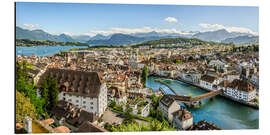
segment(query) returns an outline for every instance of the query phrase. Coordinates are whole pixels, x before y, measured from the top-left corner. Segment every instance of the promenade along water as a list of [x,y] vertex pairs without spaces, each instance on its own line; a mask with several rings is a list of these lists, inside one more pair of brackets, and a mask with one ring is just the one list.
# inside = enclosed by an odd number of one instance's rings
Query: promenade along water
[[[220,96],[216,96],[213,100],[207,99],[203,100],[203,105],[199,108],[193,108],[188,110],[193,114],[194,123],[195,122],[202,120],[206,120],[209,122],[213,122],[218,126],[223,129],[258,129],[259,125],[259,110],[237,103]],[[169,82],[167,82],[170,86],[172,88],[180,95],[187,95],[192,94],[193,97],[196,96],[206,93],[207,93],[207,91],[191,85],[176,80],[172,80]],[[151,88],[155,91],[161,87],[169,94],[173,94],[174,93],[170,91],[170,89],[166,87],[166,86],[154,81],[158,77],[149,77],[147,81],[146,86]]]

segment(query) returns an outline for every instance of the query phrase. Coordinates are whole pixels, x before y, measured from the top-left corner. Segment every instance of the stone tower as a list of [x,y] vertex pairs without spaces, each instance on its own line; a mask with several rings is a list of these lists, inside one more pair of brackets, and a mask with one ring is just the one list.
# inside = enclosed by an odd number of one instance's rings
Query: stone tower
[[24,128],[28,133],[32,133],[32,119],[30,117],[26,116],[24,119]]
[[70,56],[70,53],[66,53],[66,63],[70,63],[70,58],[71,60]]
[[83,62],[86,63],[87,58],[84,52],[83,57]]

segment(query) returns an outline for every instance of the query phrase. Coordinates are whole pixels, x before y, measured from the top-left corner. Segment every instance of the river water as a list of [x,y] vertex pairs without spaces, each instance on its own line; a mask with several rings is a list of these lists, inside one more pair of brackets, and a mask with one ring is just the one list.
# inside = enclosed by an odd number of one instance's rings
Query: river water
[[61,46],[55,45],[57,46],[36,46],[28,47],[20,46],[16,46],[16,55],[20,55],[24,54],[26,56],[30,56],[34,54],[34,55],[39,56],[47,56],[55,54],[60,52],[61,51],[68,50],[72,48],[87,48],[87,46],[75,46],[69,45],[71,46]]
[[[201,108],[197,108],[187,109],[193,114],[193,118],[194,122],[197,122],[201,120],[205,120],[209,122],[213,122],[219,127],[223,129],[258,129],[259,127],[259,110],[237,103],[220,96],[216,96],[213,100],[206,99],[202,101],[203,104],[199,107]],[[204,93],[208,93],[205,90],[176,80],[172,80],[169,82],[167,82],[178,94],[183,95],[187,95],[192,94],[192,96],[197,96]],[[152,88],[154,92],[155,91],[161,87],[165,90],[165,92],[169,94],[173,94],[170,89],[169,90],[166,86],[154,81],[154,79],[156,79],[159,77],[149,77],[147,81],[146,86]]]

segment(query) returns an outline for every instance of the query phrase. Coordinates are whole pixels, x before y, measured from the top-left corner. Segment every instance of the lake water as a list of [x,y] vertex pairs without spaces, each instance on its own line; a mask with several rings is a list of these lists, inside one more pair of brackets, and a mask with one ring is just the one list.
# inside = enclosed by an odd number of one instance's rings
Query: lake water
[[30,56],[34,54],[34,55],[39,56],[47,56],[55,54],[60,52],[61,51],[68,50],[72,48],[87,48],[87,46],[61,46],[55,45],[57,46],[34,46],[30,47],[16,46],[16,55],[20,55],[24,54],[26,56]]
[[[213,100],[206,99],[202,101],[203,105],[198,108],[187,109],[193,114],[193,118],[194,122],[197,122],[201,120],[205,120],[209,122],[213,122],[218,126],[223,129],[258,129],[259,127],[259,110],[240,104],[224,98],[220,96],[216,96]],[[168,83],[177,93],[181,95],[185,95],[192,94],[192,96],[197,96],[204,93],[208,92],[199,88],[176,80],[170,80],[172,81]],[[172,92],[166,86],[154,81],[157,77],[149,77],[147,81],[146,86],[152,88],[155,92],[159,87],[163,88],[165,92],[172,94]]]

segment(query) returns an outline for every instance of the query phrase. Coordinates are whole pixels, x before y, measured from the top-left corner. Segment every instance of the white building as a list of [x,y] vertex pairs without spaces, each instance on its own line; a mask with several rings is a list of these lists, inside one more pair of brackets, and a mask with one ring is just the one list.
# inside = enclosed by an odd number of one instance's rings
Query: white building
[[43,79],[50,74],[54,75],[53,76],[58,82],[59,89],[58,100],[63,100],[69,102],[86,111],[91,113],[95,113],[99,116],[101,116],[107,107],[107,89],[106,84],[100,74],[96,72],[89,72],[79,71],[60,69],[48,69],[42,76],[40,80],[38,85],[40,85]]
[[142,102],[140,102],[137,100],[134,101],[129,104],[130,109],[131,107],[132,109],[132,113],[136,115],[139,115],[143,117],[147,117],[149,115],[150,111],[150,105],[147,101],[146,104],[147,105],[141,105]]
[[224,92],[225,95],[235,98],[235,99],[247,102],[252,101],[254,98],[255,100],[256,92],[256,88],[252,85],[246,80],[239,80],[237,79],[235,80],[229,84],[228,85],[225,91]]
[[187,72],[183,72],[182,75],[182,79],[189,82],[193,83],[197,83],[195,84],[199,83],[201,77],[201,73],[200,73],[197,71],[192,70],[192,71]]
[[209,65],[213,67],[216,66],[218,70],[219,69],[220,69],[224,67],[225,65],[225,63],[224,63],[219,60],[211,60],[209,63]]
[[201,78],[200,82],[200,86],[209,90],[216,90],[216,89],[215,85],[216,86],[219,84],[220,80],[216,77],[207,75],[203,75]]
[[235,71],[228,73],[224,78],[224,80],[229,80],[227,81],[231,82],[236,79],[240,79],[240,73],[239,73]]

